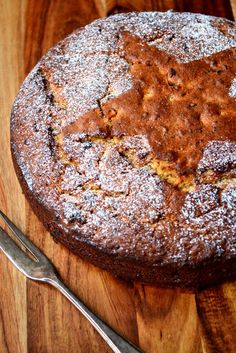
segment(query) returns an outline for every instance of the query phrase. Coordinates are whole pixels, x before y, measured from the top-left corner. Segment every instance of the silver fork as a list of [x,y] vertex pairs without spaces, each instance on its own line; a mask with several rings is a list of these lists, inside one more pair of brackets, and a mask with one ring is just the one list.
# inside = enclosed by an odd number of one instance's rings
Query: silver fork
[[142,353],[139,349],[116,333],[85,306],[64,284],[60,279],[54,267],[47,257],[15,226],[1,210],[0,212],[0,216],[21,244],[29,251],[32,256],[30,256],[18,246],[8,234],[0,226],[0,248],[14,265],[26,276],[32,280],[46,282],[57,288],[89,321],[112,350],[114,353]]

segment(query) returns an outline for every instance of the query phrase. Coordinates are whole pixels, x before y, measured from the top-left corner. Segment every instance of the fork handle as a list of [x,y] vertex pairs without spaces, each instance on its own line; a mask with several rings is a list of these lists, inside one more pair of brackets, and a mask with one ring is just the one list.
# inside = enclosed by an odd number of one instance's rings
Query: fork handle
[[82,313],[88,320],[112,350],[115,353],[143,353],[131,343],[127,341],[115,332],[86,307],[64,284],[58,277],[53,278],[48,278],[46,281],[55,287]]

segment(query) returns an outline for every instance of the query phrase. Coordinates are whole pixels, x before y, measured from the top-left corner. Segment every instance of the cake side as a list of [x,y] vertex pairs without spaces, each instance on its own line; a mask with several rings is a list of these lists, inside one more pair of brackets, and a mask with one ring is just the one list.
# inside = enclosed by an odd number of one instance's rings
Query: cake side
[[58,225],[58,221],[54,214],[45,209],[36,197],[28,188],[23,175],[14,157],[14,152],[12,155],[16,173],[20,181],[23,191],[29,202],[34,212],[43,223],[46,228],[51,234],[56,242],[60,242],[75,254],[97,266],[105,270],[110,272],[117,277],[127,281],[138,281],[149,284],[154,284],[160,287],[170,287],[168,288],[179,287],[188,290],[194,290],[219,283],[226,280],[230,280],[235,278],[235,257],[222,259],[200,263],[196,266],[187,264],[180,266],[176,270],[176,262],[166,266],[158,264],[151,266],[144,262],[133,259],[119,257],[104,251],[84,241],[80,242],[79,238],[71,233],[69,238],[67,233],[63,232],[62,228]]
[[236,204],[235,171],[236,164],[235,97],[235,24],[229,21],[201,15],[169,13],[120,14],[104,20],[99,20],[70,36],[46,54],[24,82],[12,110],[11,131],[12,149],[16,170],[24,189],[40,218],[55,237],[75,252],[97,265],[125,278],[171,286],[193,287],[202,286],[235,276],[236,241],[235,236]]

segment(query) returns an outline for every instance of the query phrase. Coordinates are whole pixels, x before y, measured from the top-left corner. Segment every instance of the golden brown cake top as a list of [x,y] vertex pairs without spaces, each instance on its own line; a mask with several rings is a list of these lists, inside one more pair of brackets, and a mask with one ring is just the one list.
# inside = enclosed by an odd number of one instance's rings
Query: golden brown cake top
[[53,210],[63,231],[117,256],[135,258],[141,261],[154,264],[163,263],[194,264],[223,256],[231,257],[236,255],[236,189],[235,185],[236,151],[236,83],[235,79],[236,67],[236,28],[234,23],[223,19],[196,14],[167,12],[163,13],[134,13],[117,15],[96,21],[68,37],[45,55],[25,81],[16,100],[12,115],[12,145],[15,156],[30,190],[47,209]]

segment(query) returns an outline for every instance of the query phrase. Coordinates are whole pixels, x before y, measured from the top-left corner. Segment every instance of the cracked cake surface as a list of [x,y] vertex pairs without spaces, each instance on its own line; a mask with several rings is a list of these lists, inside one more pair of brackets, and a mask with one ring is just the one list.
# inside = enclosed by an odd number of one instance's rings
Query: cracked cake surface
[[82,257],[122,278],[158,284],[163,286],[200,287],[236,277],[236,77],[236,24],[225,19],[190,13],[177,13],[170,11],[165,13],[156,12],[120,14],[97,20],[73,33],[50,50],[39,62],[25,80],[14,103],[11,120],[11,145],[14,164],[23,189],[36,213],[55,238]]

